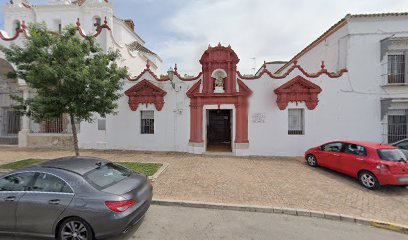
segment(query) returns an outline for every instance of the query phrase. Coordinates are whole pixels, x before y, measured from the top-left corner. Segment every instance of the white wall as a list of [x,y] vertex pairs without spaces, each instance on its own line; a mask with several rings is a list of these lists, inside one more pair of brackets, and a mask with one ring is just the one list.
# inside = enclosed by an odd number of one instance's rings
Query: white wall
[[[278,80],[269,78],[266,74],[259,80],[242,80],[253,91],[253,95],[250,99],[249,118],[249,155],[256,155],[295,156],[303,155],[306,150],[310,148],[331,140],[360,140],[380,142],[383,140],[383,129],[380,112],[380,98],[389,96],[381,86],[380,40],[389,36],[389,33],[384,34],[376,21],[365,22],[350,20],[350,23],[321,43],[299,60],[299,64],[309,73],[320,71],[321,60],[325,61],[327,69],[332,73],[346,67],[350,71],[339,78],[330,78],[325,75],[312,79],[302,75],[298,70],[293,71],[287,78]],[[176,94],[168,82],[159,84],[148,76],[143,76],[168,92],[165,98],[166,104],[161,112],[156,111],[155,120],[155,126],[156,134],[152,136],[140,135],[140,110],[145,109],[154,110],[153,106],[139,106],[138,112],[132,112],[127,103],[128,99],[124,97],[120,102],[119,114],[109,119],[107,136],[108,148],[165,151],[187,151],[188,147],[190,121],[189,108],[189,99],[184,94],[194,83],[180,83],[185,91]],[[287,109],[281,111],[276,104],[275,89],[299,75],[318,85],[322,88],[322,92],[319,96],[319,103],[316,109],[308,110],[304,103],[290,103]],[[289,108],[303,108],[305,115],[305,135],[288,135],[288,112]],[[396,22],[382,23],[381,28],[389,32],[406,30],[401,24],[406,24],[408,20],[404,19]],[[253,123],[252,119],[253,115],[258,113],[265,114],[265,123]],[[397,88],[390,95],[396,97],[408,97],[408,92]],[[176,116],[173,112],[176,108],[176,102],[183,108],[182,114]],[[126,88],[131,87],[133,83],[127,83]],[[204,135],[206,121],[203,121]],[[205,109],[212,106],[204,106]]]
[[[126,81],[122,93],[142,80],[147,80],[166,91],[167,95],[164,98],[165,103],[162,111],[157,111],[153,104],[139,104],[137,111],[132,111],[128,105],[129,98],[123,95],[119,101],[119,107],[116,115],[108,116],[107,119],[106,144],[106,149],[120,149],[154,151],[176,151],[187,152],[188,145],[190,134],[189,130],[190,122],[189,98],[185,95],[188,90],[195,82],[183,83],[177,80],[175,88],[180,92],[176,92],[169,81],[165,82],[157,82],[148,72],[137,82]],[[97,121],[93,124],[81,124],[80,143],[81,147],[86,148],[98,148],[96,143],[101,141],[102,137],[94,133],[97,128]],[[155,134],[141,134],[141,118],[140,111],[144,110],[153,110],[154,114]],[[88,130],[89,128],[93,129],[93,134]]]

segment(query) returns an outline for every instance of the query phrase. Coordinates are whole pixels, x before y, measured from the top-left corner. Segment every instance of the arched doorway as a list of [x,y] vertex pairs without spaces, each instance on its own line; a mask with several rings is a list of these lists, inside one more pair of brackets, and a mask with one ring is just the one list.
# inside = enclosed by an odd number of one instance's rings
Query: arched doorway
[[13,72],[14,70],[10,63],[5,60],[0,58],[0,145],[18,145],[18,134],[21,128],[21,117],[13,110],[12,106],[16,104],[14,100],[10,97],[13,95],[21,95],[20,89],[16,79],[11,79],[7,77],[8,73]]

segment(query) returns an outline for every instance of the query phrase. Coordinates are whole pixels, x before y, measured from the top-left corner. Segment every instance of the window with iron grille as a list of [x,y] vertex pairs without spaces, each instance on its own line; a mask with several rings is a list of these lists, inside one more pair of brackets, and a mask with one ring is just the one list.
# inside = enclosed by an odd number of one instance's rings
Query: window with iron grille
[[63,133],[64,131],[64,118],[62,115],[59,117],[54,119],[50,119],[43,121],[42,126],[42,133],[47,133],[56,134]]
[[154,134],[154,111],[141,111],[141,134]]
[[391,84],[396,84],[405,83],[405,56],[401,54],[399,55],[388,55],[388,83]]
[[98,130],[101,131],[105,131],[106,129],[106,119],[98,119]]
[[394,143],[398,141],[402,140],[408,137],[408,111],[406,110],[391,110],[388,114],[388,143]]
[[289,109],[288,112],[288,134],[291,135],[304,135],[304,110],[302,109]]

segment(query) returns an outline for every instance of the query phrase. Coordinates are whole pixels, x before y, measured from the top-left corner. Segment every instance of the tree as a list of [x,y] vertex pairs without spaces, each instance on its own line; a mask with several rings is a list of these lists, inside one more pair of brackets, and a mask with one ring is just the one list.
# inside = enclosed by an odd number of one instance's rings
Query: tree
[[122,87],[122,79],[127,76],[127,70],[118,66],[116,62],[120,57],[119,51],[110,51],[106,53],[98,46],[93,37],[82,38],[78,34],[75,26],[67,26],[60,35],[48,31],[45,24],[34,24],[29,27],[30,36],[23,47],[12,44],[9,48],[1,47],[8,61],[16,65],[15,77],[25,80],[28,87],[34,91],[34,96],[27,99],[14,96],[18,103],[16,108],[21,114],[29,116],[38,122],[46,120],[53,120],[63,115],[69,115],[73,134],[75,155],[79,157],[78,137],[75,123],[84,121],[92,122],[94,114],[98,114],[102,117],[114,113],[117,106],[117,101],[121,96],[120,91]]

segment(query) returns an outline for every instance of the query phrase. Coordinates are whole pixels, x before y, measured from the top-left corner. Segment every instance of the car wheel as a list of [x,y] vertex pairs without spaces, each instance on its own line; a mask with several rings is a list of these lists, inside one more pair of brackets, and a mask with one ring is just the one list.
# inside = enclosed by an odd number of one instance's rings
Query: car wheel
[[59,240],[92,240],[94,239],[94,235],[92,230],[89,224],[83,220],[82,219],[73,217],[74,218],[69,218],[62,222],[58,231],[57,238]]
[[317,167],[318,165],[318,164],[317,160],[315,156],[310,154],[309,156],[308,154],[306,161],[307,159],[307,164],[312,167]]
[[359,180],[362,185],[366,188],[371,190],[375,190],[379,188],[380,186],[380,184],[376,176],[372,173],[367,171],[364,171],[359,174]]

